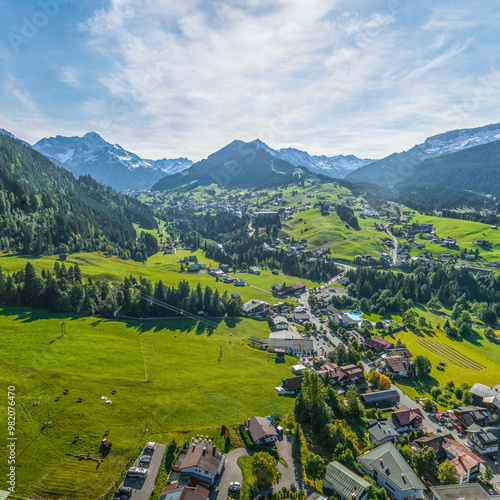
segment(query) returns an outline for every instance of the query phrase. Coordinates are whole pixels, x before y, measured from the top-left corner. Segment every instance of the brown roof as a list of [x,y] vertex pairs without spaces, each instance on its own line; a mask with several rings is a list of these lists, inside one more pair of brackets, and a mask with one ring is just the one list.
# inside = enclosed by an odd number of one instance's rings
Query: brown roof
[[412,444],[413,445],[419,448],[426,446],[430,447],[435,451],[437,460],[440,461],[446,459],[446,454],[443,448],[444,443],[446,438],[453,438],[452,434],[448,433],[447,434],[439,433],[435,433],[415,440]]
[[246,427],[251,437],[254,442],[259,440],[266,436],[277,436],[278,432],[268,419],[264,417],[255,416],[248,419],[245,423]]
[[412,356],[411,352],[408,349],[404,348],[396,348],[392,350],[392,352],[395,356],[399,356],[407,358],[411,358]]
[[395,345],[393,343],[381,338],[377,336],[372,337],[374,338],[367,338],[363,339],[363,343],[368,347],[375,350],[375,351],[380,352],[388,349],[392,349]]
[[180,472],[184,469],[196,466],[201,468],[215,475],[218,471],[222,459],[222,455],[220,451],[216,446],[206,443],[202,443],[197,445],[191,444],[187,450],[181,450],[177,459],[174,465]]
[[392,413],[392,418],[397,420],[402,427],[408,425],[415,420],[423,420],[423,415],[420,409],[416,408],[411,408],[407,406],[403,405],[400,409]]
[[287,379],[283,379],[282,383],[288,390],[292,391],[299,390],[301,389],[304,376],[299,376],[290,378]]
[[364,376],[363,370],[357,365],[353,364],[349,364],[351,365],[342,366],[341,369],[345,374],[351,378],[362,377]]
[[178,500],[205,500],[205,496],[203,494],[195,492],[189,488],[183,488]]
[[407,370],[410,363],[408,359],[404,357],[400,356],[393,356],[385,359],[386,362],[394,373],[398,373]]
[[447,439],[443,447],[446,451],[448,453],[454,457],[451,462],[455,467],[458,475],[460,476],[480,463],[484,463],[484,461],[465,446],[453,439]]

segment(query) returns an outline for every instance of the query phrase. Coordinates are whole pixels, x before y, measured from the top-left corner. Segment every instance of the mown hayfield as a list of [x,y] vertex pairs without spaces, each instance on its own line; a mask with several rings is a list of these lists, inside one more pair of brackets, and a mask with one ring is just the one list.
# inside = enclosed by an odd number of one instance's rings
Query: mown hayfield
[[[249,335],[265,337],[268,333],[267,323],[248,320],[219,321],[214,330],[191,320],[139,321],[127,322],[65,316],[14,308],[0,309],[0,330],[2,334],[0,379],[4,388],[11,385],[16,387],[17,433],[17,493],[24,497],[85,499],[97,498],[113,485],[138,447],[148,439],[166,442],[174,437],[181,442],[204,429],[215,429],[223,423],[230,424],[240,421],[255,414],[267,415],[274,411],[286,413],[292,409],[293,399],[278,397],[272,388],[290,374],[291,360],[279,365],[268,359],[267,353],[251,349],[247,341]],[[99,446],[106,430],[114,446],[107,456],[100,455]],[[100,396],[109,397],[114,402],[107,406]],[[61,337],[61,324],[64,320],[67,334]],[[74,456],[104,459],[101,463]],[[220,344],[225,355],[218,363]],[[5,489],[5,478],[1,479],[0,488]],[[46,427],[49,411],[52,424]],[[149,430],[146,434],[146,407]]]
[[333,258],[352,260],[358,254],[372,254],[378,257],[378,252],[389,252],[383,241],[389,238],[386,233],[374,230],[374,219],[358,219],[361,230],[357,231],[351,228],[347,229],[345,224],[333,210],[328,216],[321,216],[320,211],[316,209],[311,209],[306,211],[295,214],[294,219],[282,223],[282,236],[294,237],[298,242],[303,238],[307,239],[309,248],[313,249],[330,247]]
[[[500,344],[485,339],[482,333],[477,333],[469,339],[453,338],[446,335],[443,331],[436,328],[428,329],[400,331],[390,336],[386,335],[385,339],[391,339],[395,344],[399,338],[404,343],[414,356],[421,355],[428,357],[432,364],[432,370],[430,374],[425,380],[414,383],[404,380],[404,379],[396,384],[411,397],[415,399],[429,396],[429,392],[435,384],[443,386],[452,379],[457,386],[463,383],[473,384],[479,382],[489,385],[496,385],[500,379]],[[447,365],[444,371],[437,370],[436,365],[443,360]]]

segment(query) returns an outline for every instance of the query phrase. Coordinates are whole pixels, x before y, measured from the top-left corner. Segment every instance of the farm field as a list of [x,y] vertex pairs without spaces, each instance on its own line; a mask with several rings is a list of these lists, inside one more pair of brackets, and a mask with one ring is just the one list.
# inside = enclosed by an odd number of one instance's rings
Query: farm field
[[[277,396],[273,388],[291,373],[292,360],[278,365],[263,352],[251,349],[243,339],[251,335],[265,337],[269,333],[267,323],[248,320],[223,320],[212,330],[191,320],[141,321],[116,321],[49,314],[38,310],[5,308],[0,310],[0,322],[2,334],[0,379],[5,387],[15,383],[17,419],[17,495],[22,496],[36,495],[43,498],[63,498],[82,499],[97,498],[112,486],[136,451],[148,439],[166,443],[174,437],[181,443],[203,429],[212,429],[244,419],[256,414],[267,415],[276,410],[284,414],[292,410],[294,400]],[[104,458],[98,450],[106,429],[113,448]],[[104,461],[79,460],[79,454]],[[101,395],[110,398],[113,403],[108,405],[101,400]],[[67,334],[61,337],[61,322],[65,323]],[[225,355],[218,364],[220,344]],[[50,416],[51,425],[43,426]],[[146,433],[145,416],[150,432]]]
[[[132,275],[138,279],[143,277],[155,282],[161,281],[167,286],[177,286],[180,281],[187,280],[193,288],[200,282],[202,287],[209,286],[216,288],[223,294],[226,290],[229,294],[239,293],[243,302],[253,299],[264,300],[272,304],[280,301],[264,290],[270,290],[272,284],[286,282],[290,284],[304,281],[308,287],[314,287],[320,284],[312,281],[284,275],[281,271],[278,275],[274,275],[268,270],[263,270],[259,276],[246,273],[235,275],[242,277],[257,288],[250,286],[238,287],[220,282],[216,282],[215,278],[205,273],[180,273],[179,257],[174,254],[164,255],[161,251],[149,258],[144,264],[131,260],[122,260],[115,257],[108,257],[100,253],[79,253],[71,254],[65,262],[66,266],[78,264],[84,278],[123,282],[124,277]],[[0,268],[5,272],[12,273],[23,269],[29,260],[38,273],[42,270],[53,270],[54,264],[58,260],[58,256],[24,257],[17,256],[10,254],[0,254]],[[218,265],[205,257],[202,251],[193,252],[178,250],[179,256],[197,255],[199,263]]]
[[[403,379],[395,383],[412,398],[428,397],[433,386],[438,385],[443,386],[452,379],[457,386],[463,383],[473,384],[479,382],[489,385],[495,385],[500,378],[500,344],[485,339],[483,335],[479,333],[468,339],[455,339],[448,336],[440,329],[426,329],[411,331],[400,331],[391,335],[385,335],[385,339],[390,339],[395,343],[400,338],[414,356],[421,355],[428,357],[432,365],[431,373],[424,381],[415,383]],[[444,371],[437,370],[436,365],[443,360],[447,365]],[[438,323],[433,320],[433,324]]]
[[316,209],[311,209],[306,211],[295,214],[294,219],[282,223],[281,236],[292,237],[299,241],[303,238],[307,239],[309,248],[313,249],[329,247],[334,258],[352,261],[357,254],[371,254],[378,256],[378,252],[389,252],[383,241],[388,239],[387,233],[375,230],[373,219],[358,219],[361,230],[347,229],[345,224],[334,211],[327,216],[321,216],[320,211]]

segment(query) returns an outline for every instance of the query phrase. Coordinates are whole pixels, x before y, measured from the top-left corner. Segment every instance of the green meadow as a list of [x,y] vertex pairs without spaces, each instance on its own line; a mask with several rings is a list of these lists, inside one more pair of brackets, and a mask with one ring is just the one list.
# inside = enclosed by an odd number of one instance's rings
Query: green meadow
[[352,260],[358,254],[372,254],[378,257],[378,252],[389,252],[383,241],[388,239],[388,235],[375,229],[373,219],[359,219],[360,231],[351,228],[347,229],[345,224],[334,211],[327,216],[322,216],[318,209],[311,209],[295,214],[293,219],[282,223],[281,236],[293,237],[298,241],[304,238],[308,240],[308,249],[330,248],[334,258],[339,259]]
[[[470,251],[478,249],[480,257],[486,261],[491,261],[500,260],[500,231],[491,228],[491,225],[470,221],[437,217],[433,216],[414,215],[411,222],[420,223],[432,223],[435,228],[437,236],[441,238],[446,237],[450,237],[457,240],[457,248],[448,248],[442,247],[438,244],[432,244],[425,240],[417,240],[423,242],[427,245],[422,250],[412,249],[412,254],[418,255],[420,253],[429,251],[435,254],[448,253],[452,254],[459,253],[464,248]],[[483,239],[493,242],[492,246],[484,248],[474,243],[477,239]]]
[[[276,364],[267,354],[248,347],[248,336],[268,336],[267,323],[248,320],[219,321],[215,328],[189,320],[145,321],[116,321],[55,315],[36,310],[7,308],[0,310],[0,329],[2,333],[0,378],[4,387],[15,385],[17,420],[17,494],[24,497],[87,499],[99,497],[112,487],[138,448],[148,440],[163,442],[176,438],[180,443],[203,430],[215,434],[222,424],[231,424],[254,415],[267,415],[275,411],[287,414],[292,408],[294,400],[277,396],[273,388],[290,375],[291,358],[284,364]],[[109,454],[100,452],[100,444],[106,432],[113,445]],[[61,337],[61,322],[65,323],[67,334]],[[105,404],[101,396],[111,399],[113,404]],[[220,345],[224,355],[219,363]],[[44,425],[50,417],[51,425]]]
[[[66,266],[78,264],[84,278],[123,282],[124,277],[132,275],[138,279],[143,277],[155,282],[161,281],[167,286],[176,286],[183,280],[188,281],[192,287],[196,287],[199,282],[203,287],[208,286],[218,289],[221,294],[227,291],[228,294],[239,293],[243,302],[253,299],[264,300],[272,304],[280,301],[271,295],[270,290],[273,283],[284,283],[291,284],[304,281],[308,287],[317,287],[319,283],[285,275],[281,272],[277,275],[273,275],[271,270],[263,270],[259,276],[247,273],[238,273],[233,276],[242,277],[246,280],[247,286],[239,287],[219,281],[207,273],[180,273],[180,259],[174,254],[163,255],[162,251],[152,256],[144,263],[107,256],[100,253],[79,253],[71,254],[65,262]],[[0,254],[0,267],[4,272],[12,273],[24,268],[27,261],[31,262],[39,273],[43,269],[52,271],[58,256],[50,256],[28,257],[9,254]],[[202,264],[218,266],[216,262],[207,259],[201,250],[194,252],[178,250],[180,257],[195,255]]]

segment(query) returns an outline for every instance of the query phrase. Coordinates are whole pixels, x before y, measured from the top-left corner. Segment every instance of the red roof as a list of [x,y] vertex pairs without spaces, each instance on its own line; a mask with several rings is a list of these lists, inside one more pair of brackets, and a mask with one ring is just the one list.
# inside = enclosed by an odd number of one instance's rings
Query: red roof
[[454,457],[451,462],[455,467],[458,475],[461,476],[480,463],[484,463],[484,461],[465,446],[453,439],[447,439],[443,447],[448,454]]
[[401,426],[406,426],[415,421],[416,420],[422,421],[424,417],[420,409],[416,408],[411,408],[404,405],[396,411],[392,413],[392,418],[397,420]]

